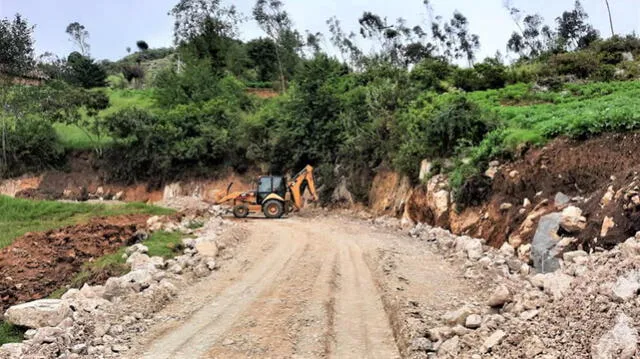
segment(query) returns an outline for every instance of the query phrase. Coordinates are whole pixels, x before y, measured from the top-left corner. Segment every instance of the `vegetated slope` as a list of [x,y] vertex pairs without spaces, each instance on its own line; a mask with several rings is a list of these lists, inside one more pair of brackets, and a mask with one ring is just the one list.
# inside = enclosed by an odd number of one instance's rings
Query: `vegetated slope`
[[518,158],[530,145],[539,145],[559,136],[567,136],[574,139],[583,140],[607,132],[622,132],[640,129],[640,103],[636,100],[640,94],[640,82],[620,82],[577,84],[566,84],[559,90],[554,91],[534,85],[518,84],[501,89],[469,93],[469,98],[484,108],[497,114],[500,125],[498,129],[488,134],[480,144],[462,150],[459,155],[470,159],[464,163],[459,163],[452,177],[454,187],[460,187],[469,177],[480,174],[487,169],[489,161],[496,159],[508,159]]
[[66,203],[51,201],[32,201],[21,199],[16,199],[0,195],[0,248],[10,245],[14,239],[28,232],[34,232],[43,231],[88,221],[91,217],[124,215],[128,214],[148,214],[153,215],[174,213],[169,210],[157,207],[148,206],[140,203],[132,203],[124,205],[95,205],[80,203]]
[[[110,106],[97,115],[101,118],[116,113],[119,111],[132,108],[149,109],[154,107],[154,102],[152,98],[152,89],[113,89],[107,88],[99,90],[105,91],[109,99]],[[70,124],[56,123],[54,126],[60,142],[66,149],[83,150],[93,149],[97,144],[108,145],[112,143],[113,139],[108,136],[103,136],[97,139],[95,134],[92,130],[82,129],[76,125]],[[99,142],[95,144],[94,140]],[[86,116],[86,114],[81,115]]]

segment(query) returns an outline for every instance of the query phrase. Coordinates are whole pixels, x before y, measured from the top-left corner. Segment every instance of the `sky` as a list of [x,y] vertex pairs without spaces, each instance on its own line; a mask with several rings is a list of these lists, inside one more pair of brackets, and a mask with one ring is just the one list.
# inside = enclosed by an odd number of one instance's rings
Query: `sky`
[[[22,14],[31,24],[35,24],[36,53],[52,52],[63,57],[75,49],[65,33],[67,24],[77,21],[84,25],[90,33],[91,57],[98,59],[116,60],[126,55],[126,47],[134,48],[137,40],[146,40],[152,48],[172,46],[173,20],[167,13],[179,0],[0,0],[0,18],[12,17],[17,13]],[[426,24],[428,17],[421,0],[284,0],[287,9],[295,23],[295,27],[303,34],[306,30],[328,34],[327,19],[336,15],[345,30],[358,32],[357,20],[365,10],[387,17],[392,23],[398,18],[405,18],[409,25]],[[481,59],[493,55],[498,51],[505,53],[505,44],[516,26],[503,6],[503,0],[431,0],[435,13],[449,19],[454,11],[458,10],[468,17],[471,31],[480,36],[481,48],[477,57]],[[640,0],[610,0],[616,33],[640,33]],[[543,16],[549,24],[565,10],[573,8],[574,0],[512,0],[513,4],[527,13],[537,13]],[[591,23],[606,37],[610,34],[608,18],[604,0],[582,0],[583,5],[590,16]],[[240,25],[241,36],[244,40],[265,36],[254,22],[250,21]],[[227,4],[234,5],[248,17],[255,0],[222,0]],[[325,49],[331,53],[330,44],[326,43]]]

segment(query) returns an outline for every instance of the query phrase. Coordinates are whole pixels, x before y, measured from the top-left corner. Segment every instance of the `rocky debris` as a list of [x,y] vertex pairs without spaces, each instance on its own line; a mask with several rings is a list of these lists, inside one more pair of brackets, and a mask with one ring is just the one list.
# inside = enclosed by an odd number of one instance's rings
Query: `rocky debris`
[[466,328],[473,329],[479,329],[482,324],[482,318],[480,315],[476,314],[472,314],[466,318],[465,325]]
[[501,330],[497,330],[487,338],[484,342],[482,347],[482,351],[485,353],[489,352],[496,346],[501,343],[506,334],[505,332]]
[[628,359],[633,357],[637,354],[638,333],[634,326],[632,319],[622,313],[618,315],[616,324],[611,330],[604,334],[594,346],[591,351],[591,357],[595,359],[606,359],[613,358]]
[[467,318],[471,315],[471,311],[467,308],[460,308],[460,309],[453,311],[448,312],[443,315],[442,320],[446,323],[450,325],[458,325],[465,324]]
[[13,306],[8,309],[4,316],[5,320],[16,325],[29,328],[37,328],[57,325],[70,315],[70,309],[68,305],[61,300],[51,299],[44,299],[35,301]]
[[[80,289],[70,289],[58,300],[42,300],[13,306],[8,309],[4,319],[10,323],[33,328],[25,334],[25,341],[18,344],[8,344],[0,347],[0,358],[76,358],[83,357],[106,358],[120,357],[129,350],[131,341],[142,333],[152,322],[151,318],[177,295],[180,287],[187,285],[194,280],[208,275],[217,268],[215,258],[204,256],[194,249],[171,260],[147,256],[148,250],[141,244],[136,244],[126,249],[132,270],[123,276],[109,278],[103,287],[85,285]],[[238,241],[243,231],[231,232],[231,223],[215,218],[205,224],[204,237],[197,238],[196,242],[204,243],[213,240],[221,247],[231,250]],[[180,273],[171,270],[170,263],[181,268]]]
[[442,357],[457,357],[459,353],[460,349],[460,338],[457,336],[455,336],[447,340],[440,345],[438,349],[438,355]]
[[612,217],[606,216],[603,221],[600,233],[600,237],[606,237],[611,229],[615,227],[615,223]]
[[573,206],[569,206],[562,211],[562,215],[560,225],[562,229],[569,233],[574,233],[579,232],[585,229],[587,224],[586,218],[582,216],[582,210],[577,207]]
[[573,280],[573,277],[563,273],[556,272],[554,273],[548,273],[544,276],[543,285],[545,292],[555,299],[557,300],[561,299],[564,294],[568,291]]
[[460,304],[459,309],[446,312],[431,322],[431,328],[424,330],[422,352],[412,346],[417,358],[426,358],[434,351],[441,357],[480,358],[586,358],[590,352],[593,357],[606,358],[631,357],[636,354],[637,333],[632,321],[626,321],[619,316],[622,312],[629,318],[640,317],[640,269],[640,233],[609,251],[565,251],[574,246],[574,239],[557,236],[563,213],[555,213],[549,232],[555,240],[549,244],[549,251],[556,251],[557,270],[549,273],[539,273],[522,269],[527,263],[518,259],[527,256],[527,245],[521,245],[513,257],[507,247],[498,249],[482,245],[482,241],[463,236],[454,236],[448,231],[419,224],[408,233],[446,258],[464,262],[465,277],[475,280],[483,280],[483,285],[493,289],[483,302],[474,301]]
[[633,271],[628,274],[624,276],[619,277],[612,289],[613,294],[615,298],[619,300],[624,301],[634,298],[638,293],[640,289],[640,271]]
[[496,288],[487,302],[487,305],[491,307],[502,307],[503,305],[512,301],[512,296],[508,288],[503,285],[501,285]]

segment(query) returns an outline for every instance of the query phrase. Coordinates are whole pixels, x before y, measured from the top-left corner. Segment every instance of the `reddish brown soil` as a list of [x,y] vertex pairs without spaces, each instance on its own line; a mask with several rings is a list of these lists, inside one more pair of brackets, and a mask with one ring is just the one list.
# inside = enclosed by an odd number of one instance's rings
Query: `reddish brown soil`
[[79,271],[84,263],[115,252],[124,245],[131,244],[136,240],[135,235],[136,231],[145,227],[148,215],[127,215],[115,217],[93,219],[88,224],[73,226],[41,233],[29,233],[19,238],[11,245],[0,251],[0,313],[13,304],[44,298],[70,282]]
[[[535,206],[546,199],[550,205],[544,207],[549,212],[557,210],[552,205],[555,196],[559,191],[571,197],[584,197],[588,202],[578,204],[584,211],[589,223],[588,228],[578,236],[585,243],[591,242],[599,235],[603,218],[607,216],[613,217],[616,226],[599,246],[611,247],[640,231],[640,213],[635,209],[623,210],[624,198],[618,200],[603,209],[600,205],[600,201],[608,186],[613,185],[616,191],[632,182],[635,173],[640,171],[638,156],[640,152],[640,133],[609,134],[593,139],[582,141],[559,139],[543,148],[529,150],[522,159],[504,166],[494,179],[489,200],[475,211],[489,212],[489,219],[477,223],[472,232],[490,240],[492,245],[499,246],[505,241],[519,228],[526,216],[518,213],[525,198],[531,200]],[[502,203],[510,203],[514,205],[510,211],[500,212],[499,208]],[[513,170],[519,172],[513,179],[509,175]],[[523,240],[530,240],[532,233]],[[538,192],[542,192],[542,196],[536,197]]]

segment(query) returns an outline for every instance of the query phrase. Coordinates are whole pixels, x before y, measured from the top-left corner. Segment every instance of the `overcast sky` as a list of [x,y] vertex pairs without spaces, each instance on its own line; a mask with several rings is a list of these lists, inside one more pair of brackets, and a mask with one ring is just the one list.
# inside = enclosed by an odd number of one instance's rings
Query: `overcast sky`
[[[91,56],[95,58],[115,60],[125,55],[127,46],[134,48],[137,40],[145,40],[153,47],[171,46],[173,23],[167,13],[178,0],[17,0],[0,0],[0,18],[10,17],[19,12],[35,26],[36,49],[38,54],[48,51],[65,56],[73,50],[64,29],[71,22],[77,21],[86,26],[90,33]],[[357,31],[357,20],[364,10],[386,16],[390,21],[402,16],[411,26],[425,22],[427,17],[421,0],[285,0],[286,7],[294,21],[296,28],[303,33],[307,31],[328,33],[326,20],[334,15],[338,17],[346,30]],[[469,18],[471,31],[480,36],[481,48],[478,58],[490,57],[499,50],[504,54],[506,41],[516,26],[502,6],[503,0],[432,0],[435,12],[449,18],[454,10],[459,10]],[[640,0],[609,0],[612,8],[616,33],[640,33]],[[572,8],[574,0],[513,0],[514,5],[528,13],[540,13],[549,24],[564,10]],[[608,19],[604,0],[583,0],[583,4],[595,27],[605,36],[609,35]],[[242,39],[264,36],[254,22],[241,25]],[[250,15],[255,0],[226,0],[226,4],[234,4],[246,15]]]

